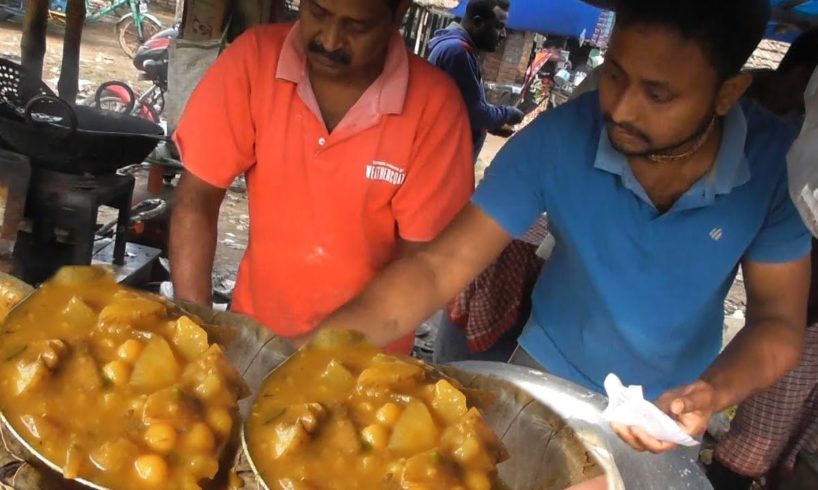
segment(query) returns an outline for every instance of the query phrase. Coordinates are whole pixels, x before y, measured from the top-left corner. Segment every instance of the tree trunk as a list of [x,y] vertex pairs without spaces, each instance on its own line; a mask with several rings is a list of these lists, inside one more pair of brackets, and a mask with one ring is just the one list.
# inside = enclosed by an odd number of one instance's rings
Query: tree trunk
[[23,23],[23,32],[21,42],[21,55],[22,65],[28,74],[38,80],[42,80],[43,64],[46,48],[46,34],[48,15],[49,0],[27,0]]
[[86,13],[84,0],[68,0],[66,10],[66,28],[64,38],[63,56],[58,87],[59,96],[71,104],[75,104],[78,92],[79,66],[82,34]]

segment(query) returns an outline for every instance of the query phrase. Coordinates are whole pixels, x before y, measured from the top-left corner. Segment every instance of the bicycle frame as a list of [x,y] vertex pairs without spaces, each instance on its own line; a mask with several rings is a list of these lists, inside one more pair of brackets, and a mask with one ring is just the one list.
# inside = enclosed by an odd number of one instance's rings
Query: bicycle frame
[[[91,10],[92,5],[90,0],[85,0],[86,14],[85,22],[95,22],[109,15],[114,14],[117,9],[127,6],[130,11],[128,15],[132,15],[134,19],[134,25],[140,38],[145,34],[142,31],[142,22],[147,13],[147,7],[143,13],[142,5],[146,5],[143,0],[112,0],[108,6],[96,11]],[[49,14],[63,19],[66,15],[64,11],[59,11],[49,10]],[[23,4],[24,0],[20,0],[19,14],[23,15]],[[8,8],[5,10],[12,10]]]

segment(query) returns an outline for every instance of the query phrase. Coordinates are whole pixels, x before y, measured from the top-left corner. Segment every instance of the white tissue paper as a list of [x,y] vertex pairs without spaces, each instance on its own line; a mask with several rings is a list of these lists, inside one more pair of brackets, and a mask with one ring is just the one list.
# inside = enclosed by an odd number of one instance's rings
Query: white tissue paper
[[641,428],[658,440],[688,447],[695,446],[700,443],[683,430],[673,419],[663,412],[654,404],[644,399],[643,391],[641,386],[624,386],[619,378],[614,374],[610,374],[605,378],[604,386],[609,400],[609,404],[602,414],[603,418],[609,422],[630,426],[636,426]]

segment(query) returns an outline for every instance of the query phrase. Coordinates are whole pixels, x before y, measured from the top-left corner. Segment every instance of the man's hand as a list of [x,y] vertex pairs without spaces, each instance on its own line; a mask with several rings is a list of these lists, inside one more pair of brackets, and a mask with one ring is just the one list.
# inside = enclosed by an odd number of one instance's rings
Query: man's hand
[[[716,393],[713,387],[705,381],[698,381],[692,384],[671,390],[665,393],[657,400],[656,405],[675,419],[682,429],[696,439],[703,435],[711,418],[719,411]],[[625,426],[618,424],[611,424],[615,433],[634,449],[641,452],[648,451],[657,454],[675,449],[677,445],[656,439],[639,427]]]
[[509,125],[515,125],[520,124],[523,120],[525,115],[522,111],[517,108],[513,106],[506,106],[509,113],[508,119],[506,123]]

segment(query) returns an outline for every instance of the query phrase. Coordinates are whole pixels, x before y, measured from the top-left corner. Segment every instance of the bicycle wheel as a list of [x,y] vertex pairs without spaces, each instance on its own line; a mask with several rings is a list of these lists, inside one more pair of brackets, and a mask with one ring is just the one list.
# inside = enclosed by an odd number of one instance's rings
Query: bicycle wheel
[[122,19],[116,26],[117,39],[121,48],[129,58],[133,58],[135,51],[143,42],[157,33],[162,29],[162,26],[149,18],[145,17],[141,19],[142,38],[139,37],[136,27],[133,16],[129,16]]

